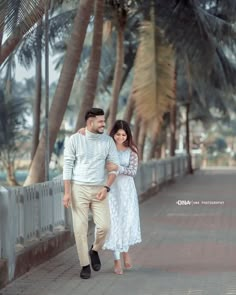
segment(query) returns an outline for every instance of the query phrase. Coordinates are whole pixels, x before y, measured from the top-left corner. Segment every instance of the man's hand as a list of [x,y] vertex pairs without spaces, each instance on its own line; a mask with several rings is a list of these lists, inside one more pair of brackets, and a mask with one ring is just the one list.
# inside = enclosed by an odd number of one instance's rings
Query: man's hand
[[66,208],[70,208],[69,207],[71,204],[71,194],[65,194],[63,198],[63,204]]
[[107,172],[116,171],[118,170],[118,165],[115,164],[111,162],[107,162],[106,165],[106,169],[109,171]]
[[85,135],[85,128],[80,128],[77,132],[83,135]]
[[96,198],[101,201],[105,199],[107,196],[107,189],[106,188],[102,188],[100,192],[97,194]]

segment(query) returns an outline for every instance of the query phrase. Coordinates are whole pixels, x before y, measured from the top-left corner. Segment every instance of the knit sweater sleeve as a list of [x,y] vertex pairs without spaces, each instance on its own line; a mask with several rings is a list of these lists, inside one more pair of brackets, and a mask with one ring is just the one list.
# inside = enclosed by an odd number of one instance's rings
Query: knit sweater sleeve
[[68,141],[65,146],[64,153],[64,158],[63,175],[63,180],[70,180],[72,179],[72,175],[75,159],[75,147],[74,138],[72,135]]

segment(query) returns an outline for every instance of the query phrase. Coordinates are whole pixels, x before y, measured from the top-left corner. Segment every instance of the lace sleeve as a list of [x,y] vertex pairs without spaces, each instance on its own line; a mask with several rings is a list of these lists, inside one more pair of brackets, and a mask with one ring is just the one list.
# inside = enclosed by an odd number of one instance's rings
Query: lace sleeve
[[119,174],[121,174],[126,175],[134,177],[136,175],[138,166],[138,157],[136,153],[132,151],[130,155],[129,165],[128,167],[120,166],[119,167],[119,172],[118,170]]

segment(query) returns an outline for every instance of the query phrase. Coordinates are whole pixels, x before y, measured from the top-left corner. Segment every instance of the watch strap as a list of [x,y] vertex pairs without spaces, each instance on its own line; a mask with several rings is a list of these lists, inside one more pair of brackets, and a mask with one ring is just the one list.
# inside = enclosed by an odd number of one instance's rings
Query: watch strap
[[109,192],[110,191],[110,187],[106,186],[103,187],[106,188],[107,192]]

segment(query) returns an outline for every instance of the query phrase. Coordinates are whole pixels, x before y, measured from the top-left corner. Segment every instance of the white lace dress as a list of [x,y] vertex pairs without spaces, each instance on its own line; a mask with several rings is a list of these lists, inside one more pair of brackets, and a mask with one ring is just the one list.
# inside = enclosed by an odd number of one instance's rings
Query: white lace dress
[[109,194],[109,203],[111,219],[111,227],[110,232],[106,241],[103,247],[105,249],[122,252],[127,252],[129,247],[130,246],[141,242],[140,220],[139,215],[139,209],[138,198],[135,186],[134,180],[134,176],[136,175],[138,164],[138,156],[129,148],[124,151],[118,151],[119,157],[120,162],[119,173],[115,181],[111,187],[111,190]]

